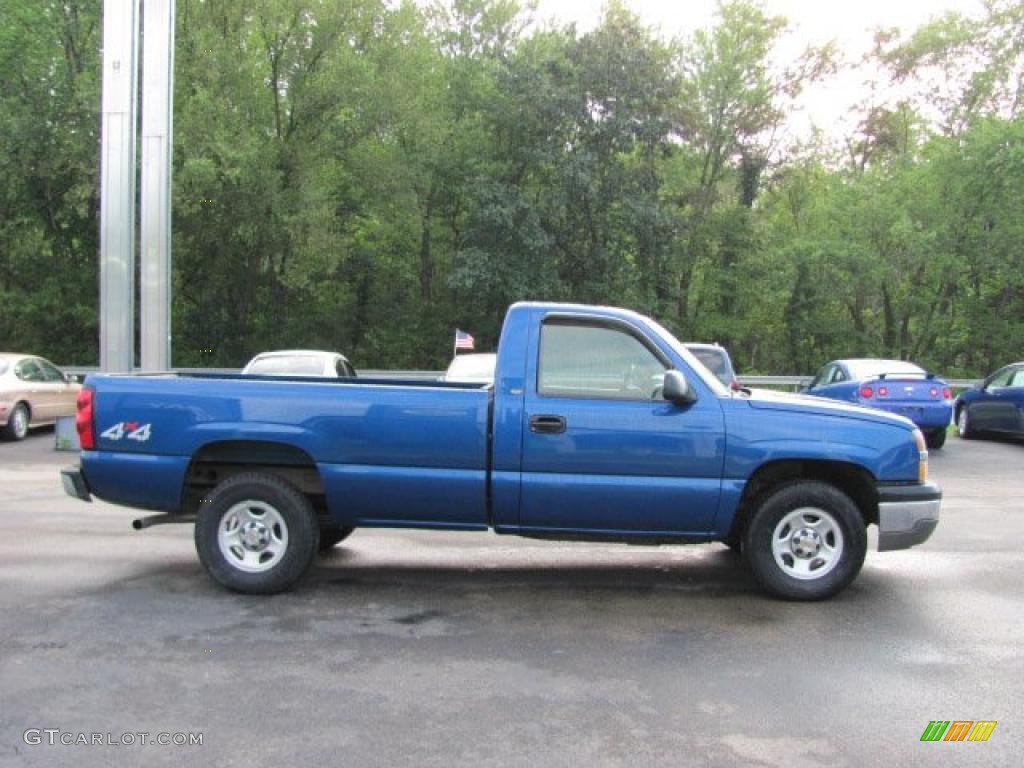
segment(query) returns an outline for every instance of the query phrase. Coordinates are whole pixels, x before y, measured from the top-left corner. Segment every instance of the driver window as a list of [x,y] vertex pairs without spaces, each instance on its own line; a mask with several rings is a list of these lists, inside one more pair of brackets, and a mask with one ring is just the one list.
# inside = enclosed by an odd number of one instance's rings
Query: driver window
[[65,380],[63,374],[53,365],[43,360],[38,360],[37,363],[41,369],[44,377],[48,382],[63,383]]
[[999,388],[1008,386],[1010,382],[1010,379],[1013,374],[1013,369],[1006,369],[1008,370],[1001,371],[994,375],[987,385],[988,388]]
[[817,375],[812,381],[808,388],[813,388],[826,385],[830,383],[830,380],[834,366],[830,365],[827,365],[819,371]]
[[600,398],[626,400],[650,400],[660,389],[667,366],[641,341],[629,333],[614,327],[557,320],[551,320],[542,325],[538,377],[538,393],[549,396]]

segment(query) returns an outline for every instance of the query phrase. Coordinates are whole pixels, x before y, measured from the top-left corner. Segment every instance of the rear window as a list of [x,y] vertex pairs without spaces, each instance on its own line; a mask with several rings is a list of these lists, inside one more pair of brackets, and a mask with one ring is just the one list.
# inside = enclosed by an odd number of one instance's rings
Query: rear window
[[324,364],[322,358],[310,356],[273,356],[254,360],[249,366],[246,372],[250,374],[267,375],[309,375],[318,376],[322,374],[324,369]]
[[850,361],[847,366],[853,379],[863,379],[875,377],[883,374],[892,375],[925,375],[925,371],[918,366],[908,362],[891,360],[868,360],[866,361]]

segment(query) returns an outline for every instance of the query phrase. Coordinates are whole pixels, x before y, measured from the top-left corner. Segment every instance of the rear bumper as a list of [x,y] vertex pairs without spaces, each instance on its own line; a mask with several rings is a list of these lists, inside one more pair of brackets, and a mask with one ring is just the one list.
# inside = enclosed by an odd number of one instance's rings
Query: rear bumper
[[919,405],[908,406],[897,404],[878,406],[884,410],[907,417],[918,427],[925,430],[944,428],[952,422],[952,403],[943,403],[923,406]]
[[879,498],[879,528],[878,551],[889,551],[908,548],[922,543],[928,539],[937,526],[939,519],[942,493],[940,487],[931,483],[917,485],[899,486],[882,486],[878,488]]
[[75,466],[64,468],[61,472],[61,479],[65,492],[70,496],[84,501],[91,502],[91,494],[87,483],[80,467]]

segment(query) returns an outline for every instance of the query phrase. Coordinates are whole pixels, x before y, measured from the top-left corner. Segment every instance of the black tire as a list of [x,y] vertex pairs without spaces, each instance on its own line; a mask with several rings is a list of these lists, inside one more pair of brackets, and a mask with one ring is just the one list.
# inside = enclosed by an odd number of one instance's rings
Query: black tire
[[722,540],[722,543],[737,555],[742,555],[742,537],[739,533],[734,533]]
[[971,425],[969,415],[969,408],[965,405],[960,408],[956,415],[957,435],[962,439],[973,439],[977,434]]
[[[784,599],[806,601],[826,599],[842,591],[860,572],[867,551],[867,538],[864,518],[851,498],[832,485],[817,481],[799,481],[778,488],[765,497],[751,519],[744,534],[743,553],[756,579],[769,592]],[[775,544],[783,551],[776,558]],[[808,545],[809,539],[814,539],[819,544]],[[803,549],[814,545],[817,549]]]
[[[195,545],[201,562],[212,578],[227,589],[250,594],[271,594],[289,589],[307,572],[315,557],[319,543],[319,532],[316,514],[308,499],[290,484],[274,476],[260,473],[245,473],[228,478],[211,492],[209,503],[200,505],[195,527]],[[261,541],[247,543],[243,535],[266,539],[265,549],[260,550]]]
[[22,440],[27,436],[30,417],[27,406],[23,403],[18,403],[11,412],[9,416],[7,425],[4,426],[0,432],[4,438],[13,441],[18,441]]
[[947,431],[944,427],[939,429],[928,431],[925,435],[926,444],[929,449],[941,449],[946,441]]
[[336,545],[347,538],[354,531],[354,527],[343,527],[331,524],[321,524],[319,528],[319,543],[318,552],[323,553],[328,552]]

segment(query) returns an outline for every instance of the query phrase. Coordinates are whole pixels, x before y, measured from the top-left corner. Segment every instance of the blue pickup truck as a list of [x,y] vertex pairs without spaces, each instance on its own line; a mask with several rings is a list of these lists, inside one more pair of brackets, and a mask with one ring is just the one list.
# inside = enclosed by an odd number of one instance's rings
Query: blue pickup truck
[[925,541],[938,523],[941,490],[927,481],[928,454],[923,436],[908,419],[871,409],[803,396],[726,388],[668,332],[648,317],[621,309],[550,303],[517,303],[509,309],[501,332],[494,385],[375,379],[302,380],[224,375],[89,376],[79,397],[77,423],[82,449],[80,465],[62,471],[67,493],[161,513],[135,520],[136,529],[159,522],[195,522],[195,543],[201,562],[216,582],[236,591],[267,594],[289,588],[308,570],[318,551],[332,546],[360,526],[482,531],[552,539],[674,544],[722,541],[743,555],[757,580],[773,595],[802,601],[830,597],[845,588],[859,573],[868,547],[867,525],[878,525],[878,550],[902,549]]

